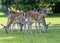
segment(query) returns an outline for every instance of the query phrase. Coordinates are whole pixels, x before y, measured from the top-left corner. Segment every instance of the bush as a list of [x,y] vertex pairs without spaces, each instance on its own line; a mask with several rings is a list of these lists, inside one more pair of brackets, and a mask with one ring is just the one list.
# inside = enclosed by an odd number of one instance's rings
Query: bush
[[53,8],[53,13],[60,13],[60,1],[59,1],[57,2],[56,2],[54,7]]

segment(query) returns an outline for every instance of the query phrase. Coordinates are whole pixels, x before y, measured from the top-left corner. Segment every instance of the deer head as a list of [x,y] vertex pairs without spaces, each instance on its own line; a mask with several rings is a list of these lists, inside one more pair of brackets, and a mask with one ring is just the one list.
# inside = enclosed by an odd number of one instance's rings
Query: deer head
[[48,28],[48,27],[51,23],[49,22],[45,27],[46,29],[46,33]]
[[6,33],[8,33],[8,27],[3,25],[2,23],[1,26],[3,26],[5,29]]
[[42,10],[41,11],[42,14],[43,12],[44,16],[47,16],[48,12],[48,6],[50,5],[45,6],[41,7]]

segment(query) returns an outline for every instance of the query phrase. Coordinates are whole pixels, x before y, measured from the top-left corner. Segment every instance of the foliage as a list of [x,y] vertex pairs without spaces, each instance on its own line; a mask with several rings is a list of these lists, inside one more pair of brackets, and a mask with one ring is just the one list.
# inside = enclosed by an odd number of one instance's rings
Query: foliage
[[54,7],[52,8],[54,8],[53,11],[55,13],[60,13],[60,1],[59,1],[57,2],[56,2]]
[[[53,7],[58,0],[1,0],[2,6],[2,10],[5,5],[6,9],[5,7],[6,11],[8,8],[12,7],[17,10],[19,9],[20,10],[28,11],[29,10],[33,10],[39,8],[41,6],[45,6],[49,5],[52,9]],[[18,6],[18,7],[17,8],[17,6]]]
[[[35,6],[36,6],[39,1],[40,0],[3,0],[2,3],[3,6],[4,4],[7,8],[12,7],[13,7],[13,4],[15,8],[17,9],[26,9],[24,10],[28,9],[27,10],[31,9]],[[18,6],[18,7],[17,8],[17,6]],[[21,7],[20,8],[20,6],[21,6]],[[30,6],[32,7],[29,7]],[[24,7],[25,8],[23,8],[23,7]]]

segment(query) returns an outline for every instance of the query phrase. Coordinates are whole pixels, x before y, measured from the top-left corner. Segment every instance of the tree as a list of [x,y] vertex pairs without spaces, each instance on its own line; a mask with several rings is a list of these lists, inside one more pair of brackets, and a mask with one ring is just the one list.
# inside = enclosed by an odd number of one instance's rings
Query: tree
[[[46,6],[48,4],[52,5],[53,4],[57,1],[59,0],[0,0],[2,1],[2,5],[7,7],[6,8],[6,9],[10,7],[11,6],[16,8],[17,9],[26,9],[24,10],[29,9],[27,10],[34,9],[35,8],[36,10],[37,6],[39,7],[41,5],[45,5]],[[17,6],[18,6],[18,7],[17,8]]]
[[53,11],[55,13],[60,13],[60,1],[59,1],[57,2],[56,2],[54,7],[52,8],[54,8]]

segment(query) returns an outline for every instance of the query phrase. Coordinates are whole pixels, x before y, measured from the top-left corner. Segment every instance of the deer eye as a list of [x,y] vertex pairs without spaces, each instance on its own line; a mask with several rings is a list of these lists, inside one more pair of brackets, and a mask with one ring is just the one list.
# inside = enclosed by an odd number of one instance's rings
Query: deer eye
[[46,12],[45,10],[44,12]]

